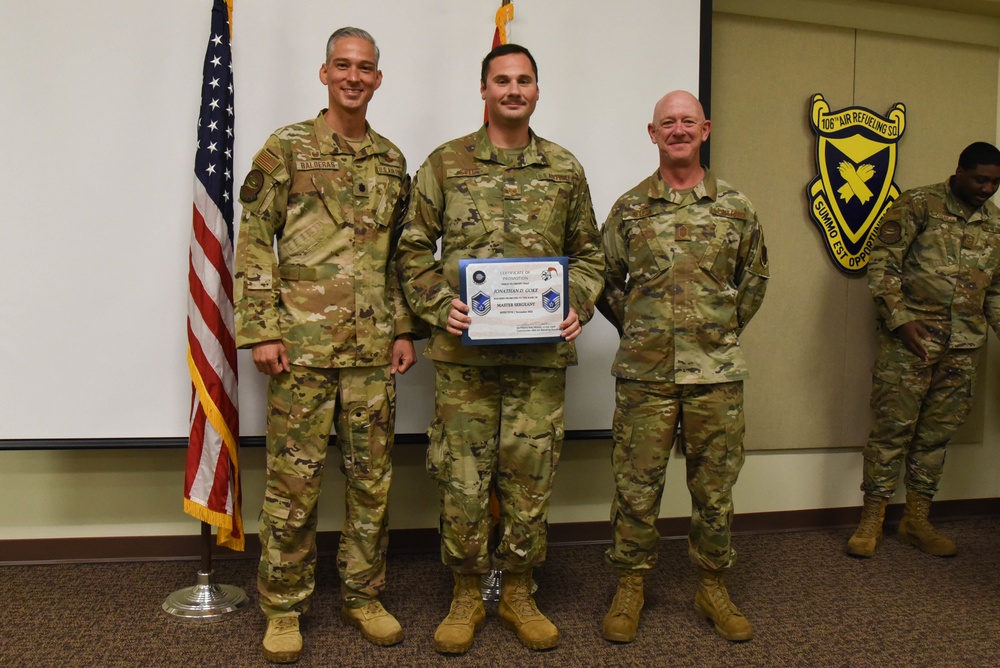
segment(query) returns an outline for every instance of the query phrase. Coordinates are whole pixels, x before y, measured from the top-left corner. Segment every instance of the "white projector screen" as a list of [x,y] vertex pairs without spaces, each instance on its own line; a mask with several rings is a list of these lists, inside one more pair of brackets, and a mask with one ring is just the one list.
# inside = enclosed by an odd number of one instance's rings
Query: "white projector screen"
[[[0,371],[0,447],[103,447],[182,444],[187,435],[191,393],[185,355],[188,244],[191,226],[194,147],[203,58],[209,34],[211,1],[145,2],[55,0],[43,3],[5,3],[0,12],[0,125],[6,157],[0,162],[4,241],[1,245],[0,344],[8,353]],[[369,108],[370,125],[402,147],[412,174],[435,146],[478,128],[484,108],[478,91],[480,62],[490,46],[498,0],[367,0],[363,2],[236,0],[233,41],[236,106],[235,184],[241,183],[255,152],[276,127],[312,117],[326,104],[326,89],[317,79],[327,37],[337,26],[354,25],[369,30],[379,42],[384,79]],[[510,40],[528,46],[538,62],[541,98],[531,124],[537,134],[569,148],[586,168],[598,221],[602,223],[616,197],[653,171],[658,157],[645,132],[655,100],[671,89],[708,90],[700,80],[702,0],[516,0]],[[612,327],[598,314],[579,339],[580,366],[568,371],[567,429],[573,432],[604,432],[610,428],[614,382],[609,370],[618,339]],[[397,433],[424,434],[433,413],[433,364],[423,358],[398,386]],[[240,351],[241,433],[246,438],[264,432],[264,380]]]

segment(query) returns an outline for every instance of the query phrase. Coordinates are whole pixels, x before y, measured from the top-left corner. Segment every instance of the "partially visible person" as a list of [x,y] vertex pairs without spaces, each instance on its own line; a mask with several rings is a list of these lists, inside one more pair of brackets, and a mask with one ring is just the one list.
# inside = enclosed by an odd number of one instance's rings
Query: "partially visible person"
[[614,642],[632,642],[636,637],[644,600],[643,577],[655,565],[660,535],[655,527],[665,482],[665,472],[676,433],[686,461],[688,487],[692,501],[692,519],[688,545],[689,557],[700,572],[693,605],[697,614],[711,621],[717,634],[730,641],[751,639],[753,627],[731,600],[723,578],[737,559],[729,531],[733,513],[732,491],[744,461],[743,382],[748,373],[738,339],[762,303],[769,273],[762,229],[750,200],[701,164],[701,148],[712,128],[699,101],[687,91],[672,91],[657,102],[647,131],[660,156],[657,170],[616,201],[602,230],[606,259],[605,288],[598,308],[617,328],[622,339],[613,365],[616,385],[612,459],[616,490],[611,510],[613,545],[605,555],[618,574],[618,589],[603,623],[603,637]]
[[258,579],[260,605],[268,621],[262,649],[269,662],[295,662],[303,648],[298,617],[307,610],[315,582],[317,507],[331,429],[335,425],[341,468],[346,474],[346,515],[337,558],[343,600],[342,617],[376,645],[391,645],[403,639],[401,625],[378,601],[385,584],[385,555],[388,537],[387,497],[391,480],[395,398],[394,373],[404,373],[416,360],[412,339],[418,324],[406,307],[392,260],[410,187],[405,160],[397,147],[374,131],[365,120],[368,104],[382,81],[378,49],[370,33],[349,26],[332,33],[318,78],[328,89],[328,108],[312,119],[276,130],[257,154],[240,192],[243,211],[236,261],[236,336],[239,347],[250,347],[256,368],[268,376],[267,481],[260,524],[261,556]]
[[[532,55],[522,46],[510,44],[497,47],[483,59],[480,88],[490,121],[476,132],[438,147],[418,170],[397,258],[405,293],[414,312],[434,327],[425,353],[435,365],[435,417],[429,432],[427,471],[438,483],[441,502],[442,560],[455,574],[451,609],[434,634],[435,650],[451,654],[467,652],[486,618],[479,583],[492,566],[502,570],[500,617],[526,647],[537,650],[555,647],[560,640],[557,628],[539,611],[531,594],[532,572],[545,561],[547,518],[551,490],[564,438],[565,367],[576,363],[575,340],[591,317],[601,288],[603,260],[588,185],[581,165],[568,151],[535,135],[528,125],[539,96],[537,68]],[[462,346],[460,335],[470,326],[469,306],[459,299],[458,262],[464,258],[525,258],[567,255],[569,262],[569,316],[559,325],[565,342]],[[502,533],[496,549],[490,554],[490,490],[494,485],[499,499]],[[434,256],[440,239],[440,260]]]
[[848,541],[847,552],[856,557],[873,557],[880,544],[886,507],[895,492],[898,477],[905,461],[906,504],[897,535],[902,541],[934,556],[955,556],[957,544],[937,531],[928,521],[931,502],[940,484],[948,441],[963,424],[970,409],[979,349],[987,342],[987,325],[1000,334],[1000,209],[989,201],[1000,185],[1000,151],[990,143],[976,142],[965,148],[959,156],[957,170],[944,182],[903,192],[882,218],[869,261],[868,284],[877,308],[881,342],[874,367],[871,403],[876,420],[863,454],[863,505],[860,525]]

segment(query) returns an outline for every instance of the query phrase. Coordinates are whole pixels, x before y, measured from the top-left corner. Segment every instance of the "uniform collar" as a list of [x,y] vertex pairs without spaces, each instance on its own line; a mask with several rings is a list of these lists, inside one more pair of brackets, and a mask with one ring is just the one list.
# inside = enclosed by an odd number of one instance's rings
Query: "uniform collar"
[[[648,198],[664,200],[676,204],[682,204],[683,196],[664,182],[658,168],[651,177],[648,193]],[[716,200],[718,191],[717,180],[713,173],[708,168],[703,166],[705,170],[705,177],[690,191],[696,200],[708,199],[712,201]]]
[[388,149],[366,121],[364,139],[356,154],[344,138],[334,132],[326,122],[324,116],[327,109],[323,109],[313,121],[314,132],[319,142],[320,152],[324,154],[340,154],[355,155],[355,157],[365,157],[370,155],[386,153]]
[[[475,136],[475,144],[474,159],[506,164],[498,148],[494,146],[489,138],[485,124],[477,132]],[[530,165],[538,165],[545,166],[551,163],[540,149],[537,137],[529,127],[529,143],[525,148],[518,163],[514,167],[522,167]]]
[[950,177],[944,182],[945,198],[945,205],[949,213],[968,221],[977,220],[989,221],[996,218],[999,212],[995,205],[993,205],[991,200],[987,200],[982,206],[972,210],[970,214],[966,217],[963,204],[952,191],[951,186],[952,177]]

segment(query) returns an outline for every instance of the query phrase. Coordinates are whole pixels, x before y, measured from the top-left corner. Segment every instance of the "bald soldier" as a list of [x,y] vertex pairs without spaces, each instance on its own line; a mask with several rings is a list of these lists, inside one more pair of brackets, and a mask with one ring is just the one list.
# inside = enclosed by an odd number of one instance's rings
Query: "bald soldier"
[[647,133],[659,151],[659,169],[616,201],[603,228],[606,285],[598,308],[617,328],[622,339],[612,368],[616,379],[616,408],[613,420],[613,467],[616,491],[611,510],[614,543],[605,556],[618,573],[618,589],[603,623],[603,636],[610,641],[630,642],[636,638],[643,602],[643,576],[654,566],[659,535],[655,525],[663,492],[666,468],[678,426],[693,509],[688,545],[689,557],[700,572],[693,606],[698,615],[711,621],[717,634],[730,641],[750,640],[753,627],[730,599],[723,577],[737,557],[729,536],[733,507],[731,492],[744,461],[743,382],[748,372],[738,338],[762,303],[769,273],[762,230],[753,207],[746,197],[700,164],[700,149],[712,129],[698,100],[688,92],[674,90],[657,103]]
[[405,160],[397,147],[371,129],[366,120],[367,105],[382,82],[378,49],[370,33],[356,28],[342,28],[331,34],[318,78],[328,89],[328,108],[312,119],[276,130],[257,154],[240,192],[243,211],[236,261],[236,332],[238,345],[251,348],[256,369],[268,376],[267,479],[260,524],[261,556],[258,574],[259,603],[268,621],[262,649],[269,662],[295,662],[303,648],[298,616],[306,611],[315,585],[317,506],[331,428],[335,426],[340,457],[336,463],[346,474],[346,514],[337,557],[343,603],[340,616],[374,644],[391,645],[402,640],[402,628],[377,598],[385,587],[385,555],[388,537],[387,497],[390,484],[395,402],[394,373],[403,373],[416,361],[412,339],[417,323],[406,307],[391,259],[407,201],[409,182]]
[[955,173],[945,182],[904,192],[882,218],[868,267],[868,284],[876,305],[880,330],[880,347],[873,371],[871,402],[876,421],[863,452],[863,509],[859,526],[846,545],[849,555],[871,558],[880,544],[885,511],[905,462],[906,507],[897,534],[901,540],[933,556],[953,556],[958,552],[955,542],[936,531],[929,521],[929,510],[943,472],[947,444],[969,414],[979,348],[986,343],[987,325],[1000,334],[1000,209],[989,201],[1000,185],[1000,151],[991,144],[976,141],[961,152]]
[[[581,165],[569,151],[536,135],[528,125],[539,97],[538,74],[534,57],[521,45],[509,44],[494,48],[482,61],[480,90],[490,121],[476,132],[437,147],[418,170],[397,258],[406,296],[414,311],[434,328],[425,353],[435,365],[435,417],[429,432],[427,471],[437,481],[441,503],[442,560],[455,574],[451,609],[434,634],[434,647],[443,654],[468,652],[486,617],[480,591],[481,576],[494,567],[502,571],[501,600],[498,612],[504,624],[515,631],[520,642],[531,649],[547,649],[559,644],[559,630],[539,611],[531,594],[532,571],[545,561],[548,508],[564,435],[565,367],[577,363],[574,342],[593,313],[601,289],[603,260],[588,184]],[[470,326],[469,306],[458,298],[460,258],[528,258],[566,255],[569,262],[569,315],[560,325],[563,342],[462,346],[460,335]],[[489,552],[490,489],[495,485],[500,507],[502,534],[494,552]]]

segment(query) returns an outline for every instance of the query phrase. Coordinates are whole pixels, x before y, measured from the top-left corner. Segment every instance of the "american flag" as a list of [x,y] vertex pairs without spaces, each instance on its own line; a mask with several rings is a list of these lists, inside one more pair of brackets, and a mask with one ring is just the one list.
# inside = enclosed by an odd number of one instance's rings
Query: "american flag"
[[233,181],[234,99],[230,37],[231,1],[213,0],[210,36],[205,57],[195,163],[193,223],[189,257],[188,346],[188,364],[192,381],[192,405],[184,491],[184,512],[218,527],[217,543],[241,551],[244,547],[238,455],[239,436],[236,349],[233,331]]

